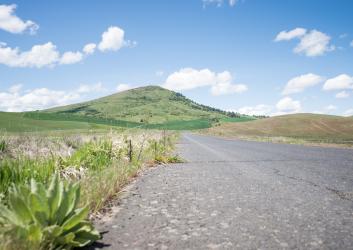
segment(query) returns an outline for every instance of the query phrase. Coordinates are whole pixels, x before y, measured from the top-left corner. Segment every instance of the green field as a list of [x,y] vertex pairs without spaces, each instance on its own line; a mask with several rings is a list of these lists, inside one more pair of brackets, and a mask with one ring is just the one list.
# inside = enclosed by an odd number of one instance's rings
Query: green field
[[257,119],[251,116],[244,116],[246,115],[239,117],[229,117],[221,118],[220,121],[224,123],[227,122],[244,122],[253,121]]
[[102,125],[93,123],[85,122],[68,121],[48,120],[39,120],[28,118],[24,113],[20,113],[0,112],[0,131],[5,132],[38,132],[42,131],[65,130],[89,130],[106,129],[109,127]]

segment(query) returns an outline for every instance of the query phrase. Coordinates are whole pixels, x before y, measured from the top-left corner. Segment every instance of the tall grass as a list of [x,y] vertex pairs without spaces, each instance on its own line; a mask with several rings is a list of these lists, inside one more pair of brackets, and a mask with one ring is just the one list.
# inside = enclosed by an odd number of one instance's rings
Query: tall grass
[[[33,157],[23,154],[16,156],[10,155],[0,160],[0,195],[3,199],[3,203],[7,204],[7,199],[11,185],[17,186],[28,184],[32,178],[39,183],[47,185],[53,173],[58,172],[61,179],[64,179],[70,183],[79,183],[81,190],[80,206],[88,206],[91,214],[94,214],[101,210],[112,198],[116,197],[122,187],[128,183],[130,179],[136,176],[143,166],[148,165],[154,162],[168,162],[168,159],[176,158],[171,154],[176,137],[169,134],[164,137],[152,136],[149,134],[143,136],[143,141],[134,139],[133,148],[134,151],[130,160],[127,156],[129,149],[129,143],[126,143],[132,135],[125,135],[125,137],[116,141],[113,135],[106,136],[98,138],[94,136],[88,141],[84,143],[73,143],[77,147],[75,151],[67,155],[59,154],[52,152],[45,157]],[[0,249],[11,249],[8,240],[5,247],[5,242],[0,242]],[[0,229],[0,239],[3,237]],[[67,141],[67,137],[62,140]],[[13,240],[17,237],[14,235]]]
[[[5,157],[0,161],[0,192],[6,197],[9,188],[12,184],[16,185],[28,183],[32,179],[44,184],[47,183],[54,172],[59,172],[62,177],[74,182],[79,181],[85,186],[82,193],[86,193],[87,198],[83,195],[88,203],[92,202],[92,211],[96,211],[100,209],[106,200],[115,193],[120,187],[126,183],[129,178],[135,175],[142,165],[148,162],[164,162],[169,160],[167,156],[172,150],[173,139],[171,135],[167,135],[164,139],[153,139],[145,140],[141,146],[141,142],[135,143],[134,148],[133,158],[129,160],[127,156],[129,145],[122,138],[118,145],[114,145],[113,140],[107,137],[99,138],[94,137],[89,141],[85,143],[77,143],[78,147],[72,154],[65,156],[51,152],[44,157],[33,157],[23,154],[15,157],[11,156]],[[96,202],[98,196],[107,196],[99,198],[104,202]],[[97,188],[90,189],[97,183]],[[84,191],[91,189],[90,192]],[[100,186],[106,188],[99,188]]]

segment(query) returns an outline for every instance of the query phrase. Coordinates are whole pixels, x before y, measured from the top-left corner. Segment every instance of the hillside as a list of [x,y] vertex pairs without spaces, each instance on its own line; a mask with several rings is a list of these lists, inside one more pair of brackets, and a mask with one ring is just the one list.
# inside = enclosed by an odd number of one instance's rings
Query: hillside
[[244,137],[287,137],[307,140],[310,141],[337,142],[342,142],[353,143],[353,117],[344,117],[328,115],[310,114],[293,114],[291,115],[286,115],[256,120],[257,121],[238,123],[224,123],[219,126],[208,129],[207,133],[225,136]]
[[44,111],[47,112],[61,114],[68,114],[91,117],[109,119],[121,120],[133,122],[154,123],[162,123],[171,121],[220,118],[225,118],[226,114],[220,110],[198,104],[178,93],[156,86],[148,86],[133,89],[114,94],[109,96],[86,102],[51,109]]

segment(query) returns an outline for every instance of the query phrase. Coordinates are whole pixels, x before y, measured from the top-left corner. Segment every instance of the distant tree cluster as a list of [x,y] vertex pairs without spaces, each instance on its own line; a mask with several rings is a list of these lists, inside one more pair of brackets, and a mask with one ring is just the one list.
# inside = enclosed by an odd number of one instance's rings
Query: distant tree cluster
[[180,93],[175,92],[170,98],[170,100],[172,100],[182,102],[189,105],[196,109],[197,109],[210,112],[216,112],[224,115],[229,117],[236,118],[241,117],[241,114],[236,112],[226,111],[220,109],[197,103],[187,98],[183,95]]

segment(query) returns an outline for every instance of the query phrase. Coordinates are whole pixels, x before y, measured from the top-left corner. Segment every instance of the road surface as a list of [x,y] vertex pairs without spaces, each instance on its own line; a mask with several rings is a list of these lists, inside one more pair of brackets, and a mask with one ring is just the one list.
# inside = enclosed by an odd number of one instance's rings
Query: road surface
[[353,249],[353,150],[345,149],[310,147],[304,146],[230,140],[197,135],[184,134],[178,146],[179,154],[188,162],[158,167],[147,172],[132,185],[119,206],[119,212],[110,220],[98,224],[99,229],[106,232],[102,241],[94,247],[106,249],[295,249]]

